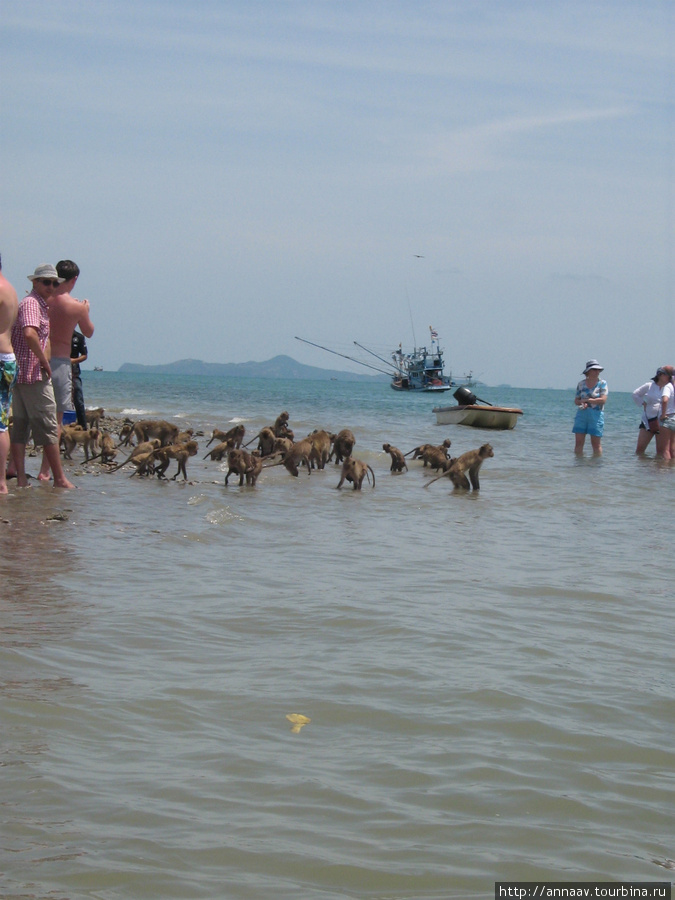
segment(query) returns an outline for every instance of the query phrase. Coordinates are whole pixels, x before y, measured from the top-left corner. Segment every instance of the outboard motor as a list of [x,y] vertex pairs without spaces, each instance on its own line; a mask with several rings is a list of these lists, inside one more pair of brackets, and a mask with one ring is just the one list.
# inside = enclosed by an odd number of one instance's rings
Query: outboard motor
[[454,393],[453,396],[457,401],[459,405],[475,405],[477,401],[477,397],[467,388],[461,385]]

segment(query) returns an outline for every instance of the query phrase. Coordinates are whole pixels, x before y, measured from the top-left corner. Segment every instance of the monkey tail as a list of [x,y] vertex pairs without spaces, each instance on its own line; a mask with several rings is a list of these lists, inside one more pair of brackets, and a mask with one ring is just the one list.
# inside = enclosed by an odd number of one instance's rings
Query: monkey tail
[[375,484],[375,474],[373,470],[370,465],[367,465],[367,470],[369,470],[371,475],[372,475],[372,487],[374,490]]
[[426,488],[432,483],[444,477],[449,477],[449,469],[448,469],[430,480],[423,485],[424,488]]
[[[265,468],[269,468],[278,466],[283,464],[284,460],[282,456],[278,461],[265,465],[262,466],[263,470]],[[268,459],[272,457],[267,457]]]
[[120,463],[116,465],[111,469],[108,470],[109,473],[116,471],[121,468],[129,462],[131,458],[131,453],[127,458],[127,459]]

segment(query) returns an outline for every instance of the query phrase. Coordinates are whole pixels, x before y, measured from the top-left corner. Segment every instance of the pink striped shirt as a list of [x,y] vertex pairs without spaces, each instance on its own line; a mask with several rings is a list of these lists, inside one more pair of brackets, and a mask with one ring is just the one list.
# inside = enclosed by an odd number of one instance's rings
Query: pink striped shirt
[[48,340],[50,328],[47,303],[34,291],[32,291],[20,301],[18,315],[11,332],[11,339],[18,365],[18,372],[17,383],[30,384],[36,383],[43,379],[39,360],[30,349],[25,339],[24,328],[30,326],[36,329],[42,350],[44,350]]

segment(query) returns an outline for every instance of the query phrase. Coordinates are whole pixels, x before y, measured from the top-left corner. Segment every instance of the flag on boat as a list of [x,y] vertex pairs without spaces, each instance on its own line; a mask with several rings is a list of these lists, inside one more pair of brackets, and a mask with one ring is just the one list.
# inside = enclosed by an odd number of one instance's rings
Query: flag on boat
[[438,332],[431,326],[429,326],[430,332],[431,340],[438,340]]

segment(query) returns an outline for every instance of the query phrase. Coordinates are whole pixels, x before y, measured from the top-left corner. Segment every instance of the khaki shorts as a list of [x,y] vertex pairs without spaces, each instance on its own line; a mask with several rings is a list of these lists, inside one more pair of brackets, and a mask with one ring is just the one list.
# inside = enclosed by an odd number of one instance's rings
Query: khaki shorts
[[72,368],[70,358],[63,358],[55,357],[50,360],[50,366],[52,373],[52,381],[56,403],[57,413],[62,413],[67,410],[71,411],[74,409],[72,401]]
[[14,384],[12,400],[12,410],[13,418],[10,434],[11,443],[26,444],[31,431],[35,445],[56,444],[58,440],[58,434],[55,397],[51,380],[45,379],[34,384]]

